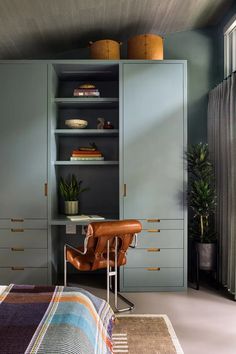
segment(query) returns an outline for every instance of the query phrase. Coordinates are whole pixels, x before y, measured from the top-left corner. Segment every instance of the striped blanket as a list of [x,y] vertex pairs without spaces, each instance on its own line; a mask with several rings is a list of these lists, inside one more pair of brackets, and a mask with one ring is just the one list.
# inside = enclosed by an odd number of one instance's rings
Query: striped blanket
[[59,286],[49,287],[9,285],[6,289],[0,296],[0,354],[21,354],[25,353],[56,354],[107,354],[112,353],[111,335],[113,318],[113,313],[109,305],[103,300],[94,296],[88,292],[82,289]]

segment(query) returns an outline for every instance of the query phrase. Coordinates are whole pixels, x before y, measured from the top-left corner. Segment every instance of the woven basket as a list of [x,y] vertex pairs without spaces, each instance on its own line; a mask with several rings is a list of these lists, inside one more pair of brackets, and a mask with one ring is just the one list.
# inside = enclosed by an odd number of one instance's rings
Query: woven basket
[[128,40],[128,59],[140,59],[159,60],[163,60],[163,38],[157,35],[151,34],[145,34],[143,35],[138,35],[133,37]]
[[90,50],[90,59],[94,59],[117,60],[120,59],[120,47],[121,43],[113,40],[105,39],[106,40],[101,40],[94,42],[89,42]]

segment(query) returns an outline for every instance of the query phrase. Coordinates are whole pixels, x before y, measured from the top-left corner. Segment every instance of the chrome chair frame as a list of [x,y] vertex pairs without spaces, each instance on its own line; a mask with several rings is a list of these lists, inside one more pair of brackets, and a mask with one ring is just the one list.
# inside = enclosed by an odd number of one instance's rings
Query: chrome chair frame
[[[122,295],[118,292],[118,274],[117,259],[118,255],[117,251],[118,241],[118,237],[115,237],[115,266],[113,272],[109,264],[110,258],[110,243],[108,239],[107,244],[107,268],[106,266],[107,272],[107,301],[110,305],[110,291],[111,291],[114,292],[115,298],[115,308],[117,312],[122,312],[129,311],[134,309],[135,305]],[[68,263],[66,255],[67,248],[69,248],[73,250],[79,254],[85,255],[87,252],[88,237],[85,237],[84,244],[84,249],[85,250],[81,251],[72,246],[68,244],[64,244],[64,286],[67,286],[67,263]],[[118,297],[124,301],[128,306],[128,307],[123,308],[119,308],[118,305]],[[134,245],[130,245],[129,247],[134,248],[137,246],[137,234],[134,234]],[[114,275],[115,279],[115,287],[114,291],[113,291],[111,279]]]

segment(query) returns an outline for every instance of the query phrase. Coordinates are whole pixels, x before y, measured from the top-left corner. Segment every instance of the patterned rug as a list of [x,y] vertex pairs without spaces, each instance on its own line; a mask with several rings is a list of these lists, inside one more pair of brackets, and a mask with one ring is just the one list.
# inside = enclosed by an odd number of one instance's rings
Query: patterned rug
[[117,314],[113,331],[113,352],[119,354],[119,353],[138,354],[183,354],[183,351],[170,321],[166,315],[134,315],[119,315]]

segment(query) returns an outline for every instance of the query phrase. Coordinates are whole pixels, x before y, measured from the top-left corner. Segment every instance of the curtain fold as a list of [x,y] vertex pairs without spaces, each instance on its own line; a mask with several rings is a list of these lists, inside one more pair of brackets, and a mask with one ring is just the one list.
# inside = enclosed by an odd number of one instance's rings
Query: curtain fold
[[210,154],[212,160],[215,168],[217,199],[217,205],[215,222],[219,243],[219,277],[222,284],[236,297],[236,75],[234,72],[229,78],[224,81],[209,93],[208,116],[208,139]]

